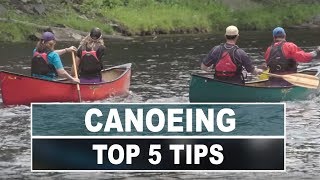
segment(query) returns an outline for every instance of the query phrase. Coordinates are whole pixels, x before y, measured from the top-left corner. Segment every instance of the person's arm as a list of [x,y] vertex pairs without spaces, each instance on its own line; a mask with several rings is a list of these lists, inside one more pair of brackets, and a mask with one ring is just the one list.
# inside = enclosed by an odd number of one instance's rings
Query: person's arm
[[55,52],[59,55],[62,55],[68,52],[77,51],[77,48],[73,46],[70,46],[70,47],[58,50],[53,51]]
[[209,66],[209,67],[202,63],[201,64],[201,70],[208,71],[206,72],[211,72],[213,69],[213,65]]
[[100,46],[97,51],[97,58],[100,60],[102,60],[103,55],[104,56],[106,49],[106,47],[104,46]]
[[315,50],[311,52],[313,56],[313,59],[320,58],[320,46],[318,46]]
[[296,45],[294,43],[288,42],[283,45],[283,52],[286,58],[289,59],[293,59],[297,62],[300,62],[305,63],[309,62],[318,55],[316,51],[312,52],[306,52],[304,51]]
[[60,69],[56,69],[58,76],[65,78],[66,78],[74,83],[80,83],[79,79],[77,78],[73,78],[69,73],[65,71],[66,70],[62,68]]
[[217,46],[211,49],[211,50],[203,60],[202,60],[200,68],[205,71],[210,72],[213,70],[214,63],[217,59],[219,57],[217,57],[219,53],[218,51],[219,47],[218,49],[219,46]]
[[75,78],[73,78],[73,77],[69,75],[69,73],[64,70],[63,65],[61,61],[60,57],[57,53],[53,52],[51,54],[50,52],[48,59],[50,62],[55,68],[58,75],[58,76],[69,79],[70,80],[75,83],[79,83],[80,82],[79,79]]
[[256,67],[254,67],[254,69],[251,73],[254,75],[259,75],[263,73],[263,70]]
[[261,69],[259,69],[255,67],[252,65],[252,61],[250,57],[246,52],[241,49],[238,49],[237,52],[239,53],[240,61],[240,62],[244,68],[245,68],[247,72],[254,74],[252,75],[257,75],[262,73],[264,71]]
[[104,67],[103,59],[102,59],[105,53],[106,49],[106,47],[104,46],[100,46],[97,51],[97,57],[100,63],[101,67],[102,70]]
[[266,64],[268,59],[268,57],[269,59],[271,47],[268,47],[265,53],[264,57]]

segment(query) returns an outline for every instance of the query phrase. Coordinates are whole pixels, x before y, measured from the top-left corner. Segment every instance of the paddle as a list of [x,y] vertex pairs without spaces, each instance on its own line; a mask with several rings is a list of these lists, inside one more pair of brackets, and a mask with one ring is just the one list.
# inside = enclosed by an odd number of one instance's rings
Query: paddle
[[258,79],[261,80],[268,80],[269,78],[268,74],[269,72],[269,68],[265,70],[259,75],[258,74]]
[[281,75],[269,73],[264,73],[267,74],[270,76],[281,78],[296,86],[298,86],[313,89],[317,89],[319,85],[319,78],[315,76],[299,73],[295,73],[291,74]]
[[[75,76],[75,78],[78,78],[77,68],[76,65],[74,52],[72,52],[72,57],[73,65]],[[78,84],[76,84],[78,93],[79,101],[79,102],[83,101],[81,100],[80,85]]]

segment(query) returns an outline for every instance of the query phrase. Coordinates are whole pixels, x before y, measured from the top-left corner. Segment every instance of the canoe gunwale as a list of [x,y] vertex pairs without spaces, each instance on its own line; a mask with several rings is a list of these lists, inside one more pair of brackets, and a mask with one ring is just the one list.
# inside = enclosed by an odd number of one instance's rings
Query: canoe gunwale
[[[261,88],[266,89],[264,88],[277,89],[289,89],[293,87],[297,87],[293,85],[291,86],[268,86],[270,87],[263,86],[265,87],[261,86],[255,86],[245,85],[229,82],[227,82],[211,78],[207,77],[204,76],[199,74],[193,73],[192,72],[191,76],[195,76],[205,79],[209,81],[214,81],[226,84],[238,86],[252,88]],[[262,82],[261,83],[268,81],[269,80],[262,80],[260,81],[254,81],[244,83],[246,84],[250,84]]]
[[[267,81],[269,80],[264,80],[258,81],[260,80],[247,82],[246,81],[245,85],[233,83],[231,82],[227,82],[219,80],[213,78],[205,77],[205,75],[213,75],[213,73],[204,72],[206,73],[191,73],[191,79],[193,75],[209,81],[214,81],[226,84],[237,86],[252,88],[260,88],[277,89],[288,89],[296,87],[299,87],[294,85],[290,86],[250,86],[249,84],[259,83],[260,82],[262,83]],[[316,66],[312,67],[306,68],[299,70],[298,69],[298,73],[302,73],[309,74],[308,72],[316,72],[312,75],[317,76],[319,76],[320,74],[320,66]],[[304,88],[307,89],[309,88]],[[249,85],[246,85],[247,84]],[[320,87],[320,84],[319,85]]]
[[[125,69],[118,77],[110,81],[106,81],[98,83],[81,83],[80,86],[83,85],[101,85],[111,83],[116,81],[120,79],[128,73],[131,69],[131,63],[126,63],[128,64],[118,65],[120,66],[115,66],[101,70],[102,73],[109,71],[111,71],[115,69]],[[74,83],[62,81],[54,81],[40,78],[26,75],[18,73],[11,72],[3,70],[0,70],[0,73],[12,74],[17,76],[34,79],[45,81],[53,83],[70,84],[76,84]]]

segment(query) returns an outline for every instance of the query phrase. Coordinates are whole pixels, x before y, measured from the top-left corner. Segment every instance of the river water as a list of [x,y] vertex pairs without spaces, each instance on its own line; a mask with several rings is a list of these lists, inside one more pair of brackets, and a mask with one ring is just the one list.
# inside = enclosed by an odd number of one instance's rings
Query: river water
[[[110,178],[121,179],[131,178],[140,179],[158,178],[169,179],[237,179],[241,178],[248,179],[272,179],[305,178],[318,179],[320,175],[320,112],[319,107],[320,97],[303,101],[286,102],[287,106],[286,130],[287,136],[286,157],[286,173],[217,173],[198,172],[186,173],[101,173],[30,173],[30,107],[25,106],[5,107],[0,104],[0,178],[19,179],[51,178],[58,179],[106,179]],[[106,41],[107,48],[106,65],[117,65],[129,62],[133,63],[132,83],[129,96],[125,98],[117,97],[100,102],[126,102],[141,103],[150,102],[154,103],[179,102],[188,102],[188,86],[191,71],[199,70],[200,61],[213,46],[224,41],[222,33],[212,35],[180,35],[137,38],[129,41]],[[35,43],[10,43],[0,45],[0,70],[6,70],[26,74],[30,74],[30,59]],[[263,52],[272,41],[271,32],[241,32],[240,39],[238,45],[246,51],[254,59],[254,64],[259,65],[263,60]],[[311,51],[319,44],[318,31],[307,30],[297,31],[287,31],[288,41],[293,41],[307,51]],[[71,65],[71,55],[62,56],[63,62],[67,70]],[[58,42],[57,49],[77,44]],[[302,68],[316,65],[320,65],[320,61],[315,61],[299,67]]]

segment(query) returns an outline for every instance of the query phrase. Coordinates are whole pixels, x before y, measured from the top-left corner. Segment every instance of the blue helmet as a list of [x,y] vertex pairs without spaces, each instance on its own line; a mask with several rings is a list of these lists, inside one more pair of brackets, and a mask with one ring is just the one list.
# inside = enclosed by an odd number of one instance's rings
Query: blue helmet
[[276,27],[273,31],[273,37],[281,37],[286,36],[285,30],[281,27]]

